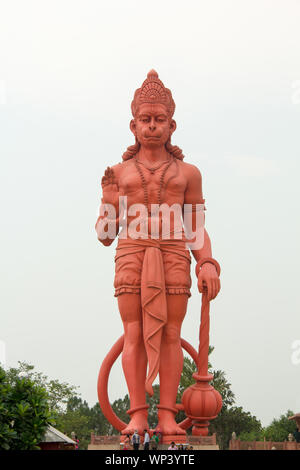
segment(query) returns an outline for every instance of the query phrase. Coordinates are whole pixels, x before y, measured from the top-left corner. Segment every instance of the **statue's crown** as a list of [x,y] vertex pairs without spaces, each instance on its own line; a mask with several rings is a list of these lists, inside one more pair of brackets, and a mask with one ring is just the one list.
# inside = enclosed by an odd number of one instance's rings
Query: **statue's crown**
[[156,71],[152,69],[148,74],[146,79],[143,83],[141,87],[135,91],[134,98],[131,104],[131,108],[133,116],[135,116],[139,105],[143,103],[157,103],[165,105],[167,109],[169,116],[172,117],[174,113],[175,109],[175,104],[172,97],[171,91],[165,87],[161,80],[159,79]]

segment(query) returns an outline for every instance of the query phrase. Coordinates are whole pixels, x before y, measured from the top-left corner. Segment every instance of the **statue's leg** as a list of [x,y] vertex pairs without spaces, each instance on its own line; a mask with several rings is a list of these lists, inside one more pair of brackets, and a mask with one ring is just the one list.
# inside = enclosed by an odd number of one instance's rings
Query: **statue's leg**
[[168,320],[167,324],[164,328],[161,347],[161,355],[159,375],[160,375],[160,402],[158,416],[158,424],[161,430],[164,435],[179,434],[185,434],[185,431],[180,428],[175,421],[175,412],[172,411],[175,407],[177,391],[183,367],[183,356],[180,337],[182,323],[186,313],[188,298],[188,294],[173,294],[167,296]]
[[131,433],[136,429],[139,433],[143,433],[144,429],[148,428],[145,388],[145,384],[147,365],[147,358],[143,339],[142,320],[141,299],[139,294],[127,293],[118,296],[118,303],[120,312],[124,327],[124,345],[122,357],[122,365],[127,384],[130,400],[130,413],[131,419],[129,424],[122,432],[122,434]]

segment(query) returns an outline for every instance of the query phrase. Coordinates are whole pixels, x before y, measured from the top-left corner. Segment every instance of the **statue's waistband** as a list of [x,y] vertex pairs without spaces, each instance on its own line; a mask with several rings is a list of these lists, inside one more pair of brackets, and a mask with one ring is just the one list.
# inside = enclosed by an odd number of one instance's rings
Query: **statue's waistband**
[[184,257],[190,261],[191,260],[189,251],[186,247],[186,240],[182,239],[143,239],[119,238],[117,247],[116,252],[115,260],[129,253],[135,253],[146,250],[148,248],[156,248],[164,252],[168,252],[175,253]]

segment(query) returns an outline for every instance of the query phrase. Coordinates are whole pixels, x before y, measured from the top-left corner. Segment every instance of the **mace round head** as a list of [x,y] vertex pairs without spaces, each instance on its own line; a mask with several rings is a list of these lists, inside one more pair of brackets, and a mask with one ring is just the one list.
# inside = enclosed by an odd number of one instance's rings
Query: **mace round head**
[[207,382],[198,382],[191,386],[184,391],[182,398],[182,403],[184,407],[185,414],[192,420],[198,422],[201,428],[201,421],[203,424],[203,429],[200,428],[199,434],[206,435],[208,434],[208,422],[217,417],[222,407],[222,399],[220,394]]
[[158,75],[156,71],[152,69],[148,74],[146,79],[143,83],[141,87],[135,91],[134,98],[131,104],[131,108],[133,117],[135,117],[137,113],[138,107],[142,104],[146,103],[151,104],[159,104],[164,105],[167,111],[169,118],[172,118],[175,110],[175,104],[170,90],[163,85],[162,81],[158,77]]

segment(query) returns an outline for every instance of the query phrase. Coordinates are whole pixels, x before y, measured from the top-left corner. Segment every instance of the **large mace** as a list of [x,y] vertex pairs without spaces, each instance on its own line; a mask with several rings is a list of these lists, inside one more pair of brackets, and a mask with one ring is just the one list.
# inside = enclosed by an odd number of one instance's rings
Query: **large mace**
[[192,434],[206,436],[208,435],[208,428],[210,420],[215,419],[221,410],[222,406],[222,399],[220,394],[210,383],[214,376],[208,372],[209,338],[209,330],[210,326],[209,311],[210,304],[207,295],[207,290],[205,289],[202,295],[201,315],[201,319],[199,337],[199,345],[197,361],[197,373],[192,374],[196,382],[184,391],[182,398],[182,406],[187,417],[191,420],[193,425]]

